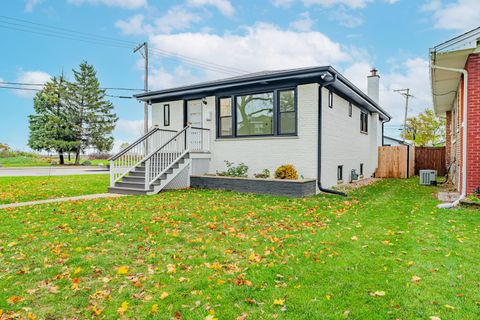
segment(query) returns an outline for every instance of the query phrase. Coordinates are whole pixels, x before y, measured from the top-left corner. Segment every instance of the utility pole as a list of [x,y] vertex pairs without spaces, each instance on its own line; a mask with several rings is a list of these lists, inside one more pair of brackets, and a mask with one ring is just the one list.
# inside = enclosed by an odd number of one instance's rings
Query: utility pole
[[394,90],[394,92],[396,92],[400,94],[405,97],[406,101],[405,109],[404,122],[403,137],[403,141],[404,143],[406,139],[407,125],[407,119],[409,102],[409,98],[414,96],[409,93],[411,89],[407,88],[406,89],[402,89]]
[[[148,93],[148,44],[147,42],[143,42],[143,43],[139,45],[135,48],[133,52],[135,53],[141,49],[142,48],[144,49],[144,53],[140,52],[144,58],[145,60],[145,68],[144,87],[144,91]],[[144,134],[148,134],[148,117],[149,119],[148,103],[144,101]]]

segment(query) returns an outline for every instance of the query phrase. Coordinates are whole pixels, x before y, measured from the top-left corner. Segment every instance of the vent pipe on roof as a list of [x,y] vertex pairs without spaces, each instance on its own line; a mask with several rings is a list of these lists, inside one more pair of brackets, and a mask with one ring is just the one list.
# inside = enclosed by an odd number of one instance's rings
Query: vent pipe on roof
[[373,68],[370,72],[372,73],[367,77],[368,83],[368,88],[367,93],[370,98],[376,103],[379,104],[379,81],[380,77],[378,74],[378,70]]

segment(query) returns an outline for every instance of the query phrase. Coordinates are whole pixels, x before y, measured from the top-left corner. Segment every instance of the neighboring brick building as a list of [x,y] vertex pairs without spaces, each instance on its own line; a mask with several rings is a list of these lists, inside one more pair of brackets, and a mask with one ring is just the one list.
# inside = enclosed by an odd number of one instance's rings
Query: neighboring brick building
[[449,169],[449,177],[456,188],[464,195],[480,194],[480,27],[447,41],[430,50],[430,65],[434,108],[437,115],[446,117],[446,158]]

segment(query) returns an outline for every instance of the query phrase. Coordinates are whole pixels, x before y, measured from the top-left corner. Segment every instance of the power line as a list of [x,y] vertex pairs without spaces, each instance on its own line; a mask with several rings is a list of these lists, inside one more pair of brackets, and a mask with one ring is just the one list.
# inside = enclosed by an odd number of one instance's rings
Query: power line
[[[10,82],[0,81],[0,84],[5,85],[12,85],[31,86],[37,86],[44,87],[45,85],[46,84],[36,83],[32,83],[14,82]],[[125,91],[146,91],[143,89],[130,88],[120,87],[99,87],[99,89],[106,90]]]
[[[20,87],[10,86],[1,86],[0,84],[0,89],[6,89],[24,91],[33,91],[38,92],[42,91],[41,89],[33,88]],[[123,96],[117,95],[105,94],[106,98],[107,97],[122,99],[134,99],[134,97],[130,96]]]
[[[59,38],[67,40],[77,41],[106,46],[131,49],[136,43],[120,39],[92,34],[59,27],[55,27],[44,24],[37,23],[26,20],[15,18],[0,15],[0,28],[4,28],[24,32]],[[178,59],[185,63],[201,69],[221,73],[225,73],[235,75],[248,73],[249,72],[238,68],[225,66],[215,63],[165,50],[160,48],[151,48],[152,54],[163,58]]]

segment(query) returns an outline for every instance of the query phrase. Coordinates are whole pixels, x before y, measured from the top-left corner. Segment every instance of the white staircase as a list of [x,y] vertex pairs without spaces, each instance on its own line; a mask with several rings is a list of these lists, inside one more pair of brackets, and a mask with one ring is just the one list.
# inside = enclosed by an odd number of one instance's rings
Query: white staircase
[[179,131],[179,132],[155,128],[149,132],[144,136],[129,146],[110,159],[110,185],[109,192],[123,194],[155,194],[161,191],[184,170],[188,170],[191,162],[190,156],[190,152],[208,152],[209,138],[209,133],[207,129],[195,128],[188,126]]

